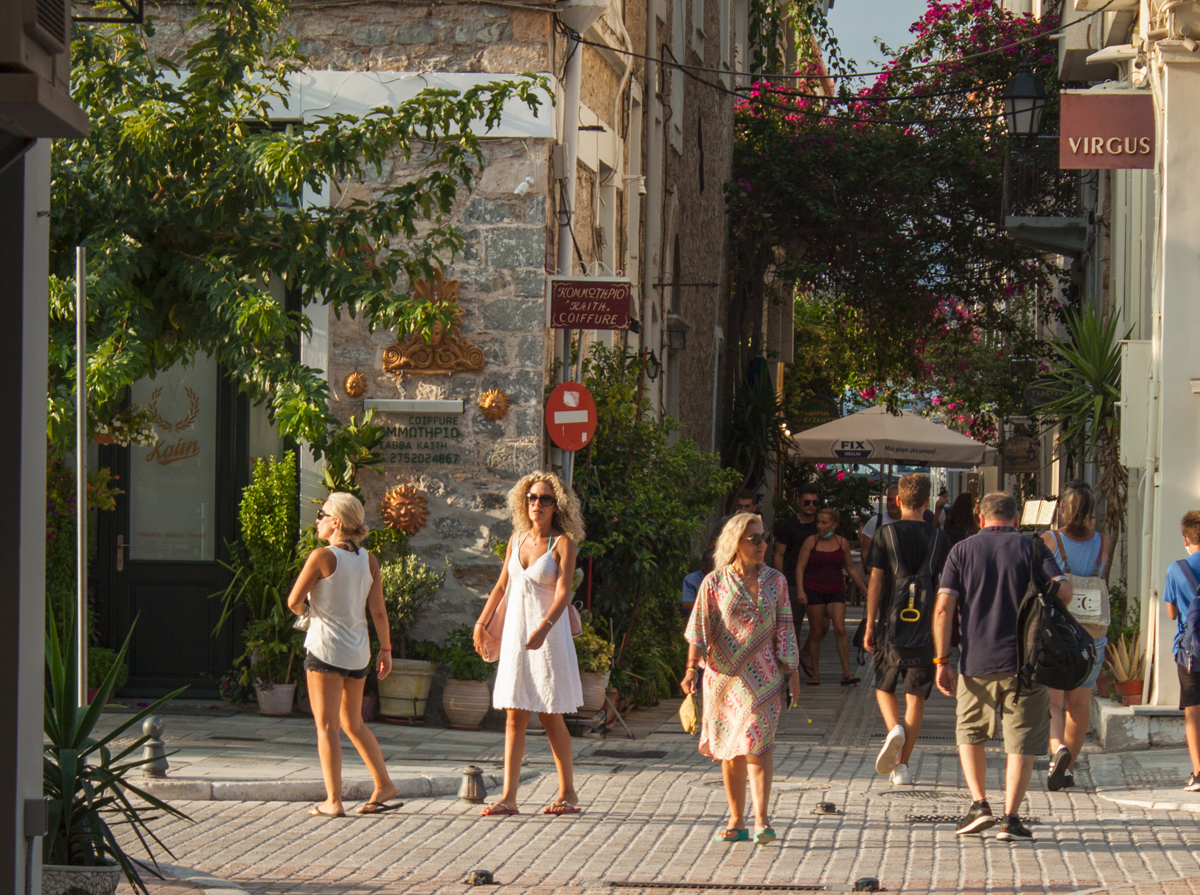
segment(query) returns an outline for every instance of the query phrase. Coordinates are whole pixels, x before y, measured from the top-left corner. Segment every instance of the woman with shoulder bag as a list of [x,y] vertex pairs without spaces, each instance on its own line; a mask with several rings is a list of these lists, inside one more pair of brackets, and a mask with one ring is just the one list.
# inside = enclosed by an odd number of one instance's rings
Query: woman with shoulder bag
[[500,799],[480,810],[483,816],[518,815],[517,793],[530,713],[537,711],[556,762],[559,787],[557,798],[542,812],[549,815],[579,814],[579,799],[574,786],[571,737],[562,715],[575,712],[584,702],[573,638],[569,603],[578,543],[585,537],[578,500],[555,474],[535,471],[521,479],[507,497],[513,528],[502,571],[474,628],[475,649],[488,661],[499,661],[493,695],[493,707],[506,710],[504,786]]
[[318,740],[318,751],[328,797],[308,812],[313,817],[345,817],[342,801],[342,750],[339,731],[344,730],[367,766],[375,785],[370,799],[356,810],[360,814],[375,814],[399,808],[403,803],[389,803],[399,792],[388,773],[378,742],[362,718],[362,697],[371,662],[367,612],[372,617],[381,646],[375,666],[380,680],[389,675],[392,665],[390,634],[377,559],[357,544],[367,536],[362,502],[348,493],[332,493],[317,514],[316,535],[329,546],[316,549],[309,556],[288,597],[288,610],[304,619],[308,600],[304,669]]
[[723,526],[715,548],[714,569],[702,582],[685,634],[689,644],[687,672],[680,686],[685,694],[695,694],[703,662],[703,713],[699,748],[701,754],[720,762],[730,814],[726,829],[714,837],[719,842],[747,841],[751,838],[745,823],[745,802],[748,780],[755,822],[754,843],[765,844],[777,839],[768,816],[773,770],[774,735],[786,696],[794,706],[799,693],[798,654],[786,578],[764,563],[770,540],[758,515],[740,512]]
[[1108,556],[1108,537],[1096,531],[1095,495],[1085,482],[1071,482],[1060,495],[1058,509],[1060,528],[1043,533],[1042,539],[1072,586],[1074,593],[1068,610],[1094,639],[1097,657],[1093,671],[1080,687],[1069,691],[1051,689],[1051,757],[1047,782],[1048,789],[1055,791],[1074,786],[1074,767],[1089,726],[1091,692],[1103,667],[1110,613],[1108,588],[1102,576]]

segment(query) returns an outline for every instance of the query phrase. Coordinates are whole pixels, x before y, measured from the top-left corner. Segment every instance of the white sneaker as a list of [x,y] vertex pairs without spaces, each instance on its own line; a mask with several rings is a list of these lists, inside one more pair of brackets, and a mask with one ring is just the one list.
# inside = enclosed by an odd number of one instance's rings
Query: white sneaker
[[875,767],[878,774],[888,775],[896,768],[898,755],[903,748],[905,741],[905,734],[902,725],[895,725],[888,734],[876,760]]
[[914,783],[912,775],[907,764],[901,763],[897,763],[889,778],[892,785],[897,785],[910,786]]

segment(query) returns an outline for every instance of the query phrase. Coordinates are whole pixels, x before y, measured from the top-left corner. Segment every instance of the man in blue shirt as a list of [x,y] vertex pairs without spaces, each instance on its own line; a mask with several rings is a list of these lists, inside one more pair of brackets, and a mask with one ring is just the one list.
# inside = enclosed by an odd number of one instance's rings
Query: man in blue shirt
[[[1180,684],[1180,707],[1185,713],[1185,736],[1193,769],[1184,788],[1188,792],[1200,792],[1200,667],[1190,669],[1184,641],[1185,632],[1184,625],[1195,593],[1183,570],[1174,562],[1167,572],[1163,596],[1169,617],[1178,624],[1173,651]],[[1181,523],[1184,546],[1188,555],[1185,560],[1196,579],[1200,581],[1200,511],[1190,511],[1183,516]]]
[[[1018,609],[1032,578],[1043,593],[1057,580],[1058,595],[1064,604],[1069,603],[1073,591],[1049,551],[1041,550],[1041,562],[1033,563],[1035,542],[1017,531],[1017,506],[1014,497],[1002,491],[987,494],[979,505],[981,533],[953,545],[941,574],[934,624],[936,683],[941,692],[956,699],[956,736],[962,767],[974,803],[955,833],[959,835],[979,832],[997,824],[986,799],[986,741],[994,735],[999,711],[1007,762],[1005,781],[1005,816],[996,838],[1003,841],[1031,840],[1033,835],[1017,816],[1030,780],[1035,757],[1048,751],[1050,694],[1044,685],[1018,686]],[[957,682],[949,664],[952,619],[957,611],[961,620],[959,675]]]

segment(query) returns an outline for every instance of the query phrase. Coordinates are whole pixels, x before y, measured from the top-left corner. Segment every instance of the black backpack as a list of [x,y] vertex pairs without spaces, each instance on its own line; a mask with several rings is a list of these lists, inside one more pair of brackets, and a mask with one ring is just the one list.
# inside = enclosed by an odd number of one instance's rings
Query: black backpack
[[878,535],[889,561],[893,591],[889,600],[883,640],[889,662],[898,668],[931,666],[934,656],[934,647],[932,635],[933,614],[936,602],[936,590],[933,571],[944,557],[946,540],[935,533],[920,567],[914,573],[905,566],[901,554],[897,530],[894,523],[879,529]]
[[1096,660],[1096,647],[1093,639],[1056,596],[1057,587],[1051,588],[1049,593],[1042,593],[1038,587],[1034,571],[1044,560],[1046,545],[1036,536],[1031,539],[1031,557],[1030,580],[1018,610],[1018,688],[1044,685],[1052,689],[1071,690],[1079,687],[1092,671]]

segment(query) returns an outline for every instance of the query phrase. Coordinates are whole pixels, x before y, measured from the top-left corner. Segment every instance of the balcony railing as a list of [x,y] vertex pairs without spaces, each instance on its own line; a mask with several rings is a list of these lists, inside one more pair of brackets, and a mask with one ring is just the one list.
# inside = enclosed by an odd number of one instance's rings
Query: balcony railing
[[1039,137],[1035,146],[1023,147],[1010,143],[1006,153],[1002,215],[1001,222],[1010,217],[1073,218],[1083,214],[1080,192],[1079,172],[1074,170],[1060,170],[1058,160],[1058,136]]

